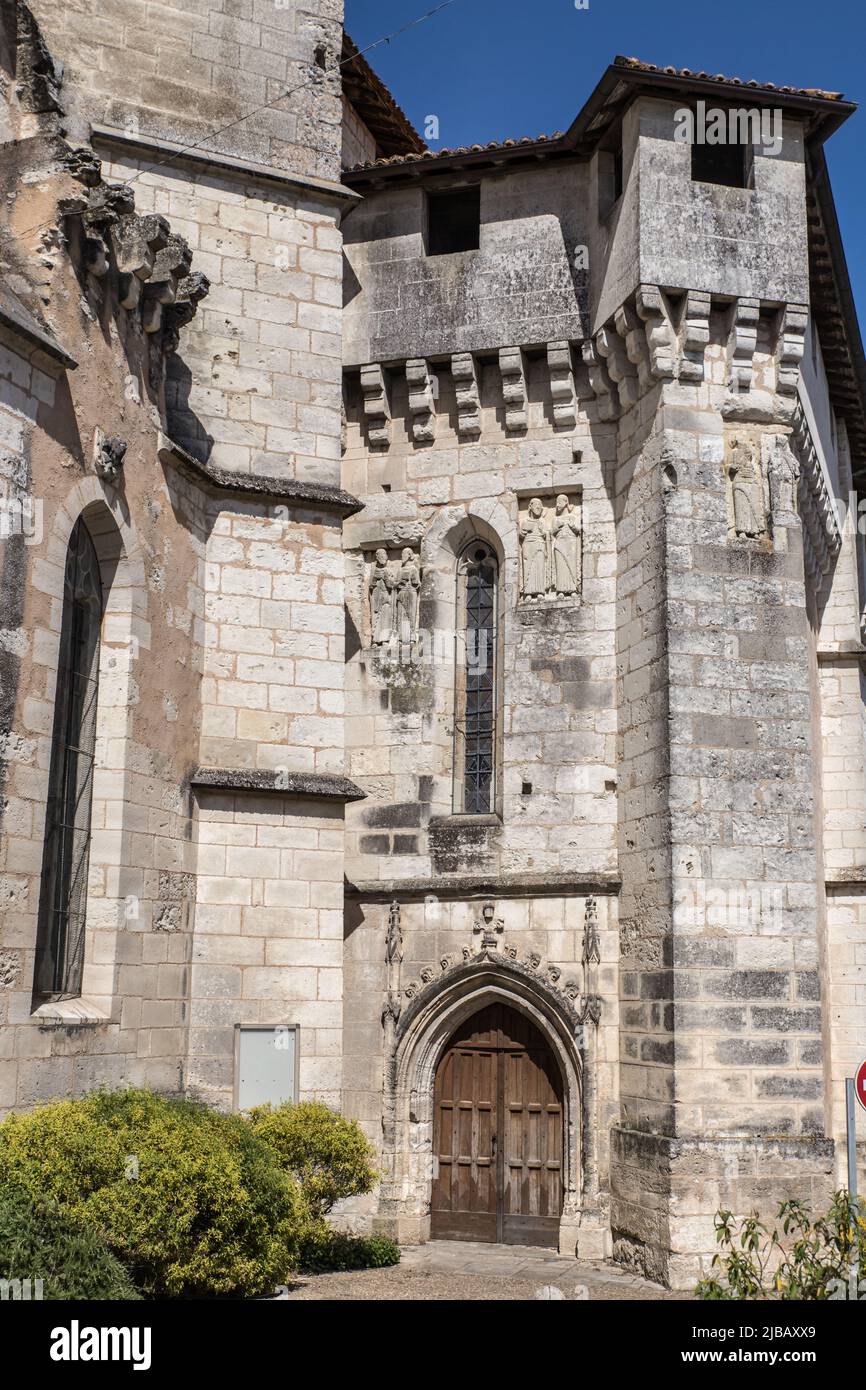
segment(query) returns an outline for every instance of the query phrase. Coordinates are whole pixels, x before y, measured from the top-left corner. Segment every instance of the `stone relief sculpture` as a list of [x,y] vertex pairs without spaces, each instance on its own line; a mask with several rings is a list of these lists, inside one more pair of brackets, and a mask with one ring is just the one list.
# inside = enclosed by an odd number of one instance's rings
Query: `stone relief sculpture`
[[481,950],[497,949],[497,937],[504,932],[504,921],[495,917],[495,902],[488,900],[483,903],[480,918],[473,923],[473,934],[481,934]]
[[400,904],[395,900],[390,907],[386,939],[386,961],[387,965],[399,964],[403,957],[403,945],[400,915]]
[[759,448],[757,442],[741,434],[730,437],[726,472],[729,480],[730,499],[734,533],[738,539],[756,539],[767,535],[767,523]]
[[393,602],[394,578],[387,559],[387,552],[383,549],[377,549],[370,574],[369,595],[373,644],[378,645],[389,642],[393,632],[394,607]]
[[567,494],[561,493],[554,498],[531,497],[519,525],[520,555],[520,597],[523,602],[567,600],[579,597],[581,589],[581,524],[579,503]]
[[551,527],[553,563],[553,588],[558,595],[571,596],[579,591],[580,559],[580,524],[575,514],[574,505],[565,494],[559,494],[555,502],[555,518]]
[[390,562],[385,548],[377,548],[370,568],[368,590],[372,644],[380,648],[397,642],[397,658],[401,660],[411,659],[418,637],[422,569],[417,555],[409,546],[402,550],[400,562]]
[[418,631],[419,599],[421,583],[421,574],[418,558],[409,547],[402,549],[400,568],[398,572],[396,592],[397,602],[397,629],[401,642],[412,643]]

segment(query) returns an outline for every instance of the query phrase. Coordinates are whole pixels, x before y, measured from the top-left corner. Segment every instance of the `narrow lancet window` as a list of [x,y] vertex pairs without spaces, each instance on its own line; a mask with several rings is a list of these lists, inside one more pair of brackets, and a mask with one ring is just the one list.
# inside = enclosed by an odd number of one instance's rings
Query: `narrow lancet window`
[[39,913],[34,994],[36,1002],[80,996],[82,984],[96,728],[100,635],[103,605],[99,566],[95,547],[84,523],[80,519],[73,529],[67,554],[62,620],[49,781]]
[[492,549],[484,542],[474,541],[463,550],[458,567],[458,630],[455,757],[456,809],[471,816],[493,812],[496,791],[497,625],[497,598],[498,564]]

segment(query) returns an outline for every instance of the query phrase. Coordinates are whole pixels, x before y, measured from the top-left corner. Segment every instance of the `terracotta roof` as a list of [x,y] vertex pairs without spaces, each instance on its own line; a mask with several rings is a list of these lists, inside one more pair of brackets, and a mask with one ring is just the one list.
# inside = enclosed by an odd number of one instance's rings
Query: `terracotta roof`
[[519,158],[527,154],[546,153],[553,157],[588,153],[610,124],[621,115],[624,106],[640,87],[673,87],[679,90],[714,88],[731,98],[737,97],[739,89],[771,99],[788,108],[806,109],[811,123],[808,134],[821,129],[825,137],[854,109],[853,103],[846,102],[842,94],[815,88],[798,88],[669,66],[664,67],[618,54],[567,131],[533,137],[528,136],[431,151],[422,145],[412,150],[400,149],[344,172],[362,180],[372,171],[404,168],[421,164],[440,165],[452,159],[466,164],[484,162],[483,157],[489,155]]
[[799,88],[758,81],[754,79],[746,79],[669,66],[663,67],[643,61],[637,58],[618,55],[614,60],[614,66],[644,73],[661,74],[682,79],[694,79],[730,85],[741,86],[764,91],[831,101],[843,100],[843,93],[826,91],[815,88]]
[[342,82],[344,94],[376,140],[377,147],[384,152],[385,158],[423,152],[426,148],[423,140],[382,81],[375,73],[348,34],[344,33],[342,53]]

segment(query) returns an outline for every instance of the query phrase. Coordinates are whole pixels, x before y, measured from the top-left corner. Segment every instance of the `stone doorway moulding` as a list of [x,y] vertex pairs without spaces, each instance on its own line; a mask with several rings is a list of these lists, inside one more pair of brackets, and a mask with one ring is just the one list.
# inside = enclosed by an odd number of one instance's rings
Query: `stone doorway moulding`
[[383,1172],[377,1227],[404,1244],[424,1242],[430,1238],[434,1085],[437,1064],[455,1030],[470,1016],[489,1004],[498,1002],[521,1012],[538,1028],[550,1046],[562,1075],[564,1103],[563,1204],[558,1247],[562,1253],[574,1254],[580,1232],[585,1226],[597,1234],[600,1222],[595,1154],[597,1130],[595,1079],[596,1022],[531,968],[493,950],[486,950],[447,969],[412,998],[395,1023],[385,1057],[383,1132]]

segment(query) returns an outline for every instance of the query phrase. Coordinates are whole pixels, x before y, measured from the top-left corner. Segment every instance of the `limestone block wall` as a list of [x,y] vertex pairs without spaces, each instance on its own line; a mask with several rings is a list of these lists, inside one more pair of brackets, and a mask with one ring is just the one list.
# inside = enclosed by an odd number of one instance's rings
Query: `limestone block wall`
[[[81,130],[88,121],[178,143],[193,141],[212,151],[334,181],[339,176],[341,106],[339,69],[343,10],[341,0],[288,0],[278,6],[269,0],[250,0],[229,14],[219,0],[167,0],[156,9],[141,0],[112,0],[110,6],[57,7],[52,0],[33,0],[32,8],[54,54],[65,66],[72,113]],[[292,98],[277,102],[275,98],[290,90]]]
[[343,560],[339,518],[274,502],[231,503],[215,500],[211,507],[202,579],[205,591],[201,761],[205,766],[340,773],[344,764]]
[[235,1024],[259,1023],[299,1027],[299,1099],[320,1099],[340,1107],[343,976],[342,849],[342,808],[272,793],[218,793],[201,789],[196,798],[197,896],[192,951],[188,1085],[193,1093],[227,1109],[233,1102]]
[[[610,872],[615,868],[614,527],[606,470],[612,447],[611,428],[578,416],[572,387],[572,427],[557,427],[547,354],[526,358],[526,424],[509,430],[499,363],[477,359],[477,431],[467,433],[456,396],[453,364],[431,363],[438,385],[432,441],[416,441],[404,372],[389,370],[390,443],[372,448],[357,377],[347,379],[348,440],[344,463],[344,484],[366,501],[364,512],[344,524],[350,640],[347,674],[347,770],[369,797],[347,811],[349,872],[361,880],[450,873],[472,867],[508,872]],[[494,820],[472,826],[455,820],[455,666],[455,637],[458,555],[473,535],[490,541],[500,560],[501,648],[498,658],[500,751]],[[549,501],[565,489],[579,506],[583,573],[581,595],[549,604],[525,604],[519,594],[518,523],[536,492]],[[373,641],[368,593],[374,550],[383,546],[396,557],[407,544],[419,556],[422,571],[420,660],[394,666]]]
[[108,162],[105,176],[119,182],[134,181],[138,208],[167,215],[194,250],[196,267],[211,280],[207,312],[184,332],[182,348],[171,370],[166,388],[171,436],[195,455],[227,471],[287,477],[334,486],[339,486],[340,393],[341,241],[335,204],[294,187],[281,191],[225,174],[175,167],[163,157],[136,157],[103,143]]
[[345,217],[343,228],[351,294],[345,312],[344,361],[346,366],[522,344],[538,345],[562,339],[582,337],[586,327],[586,263],[574,254],[586,241],[587,164],[576,162],[556,167],[487,176],[480,181],[480,249],[433,256],[425,255],[426,193],[421,186],[365,190],[364,203]]

